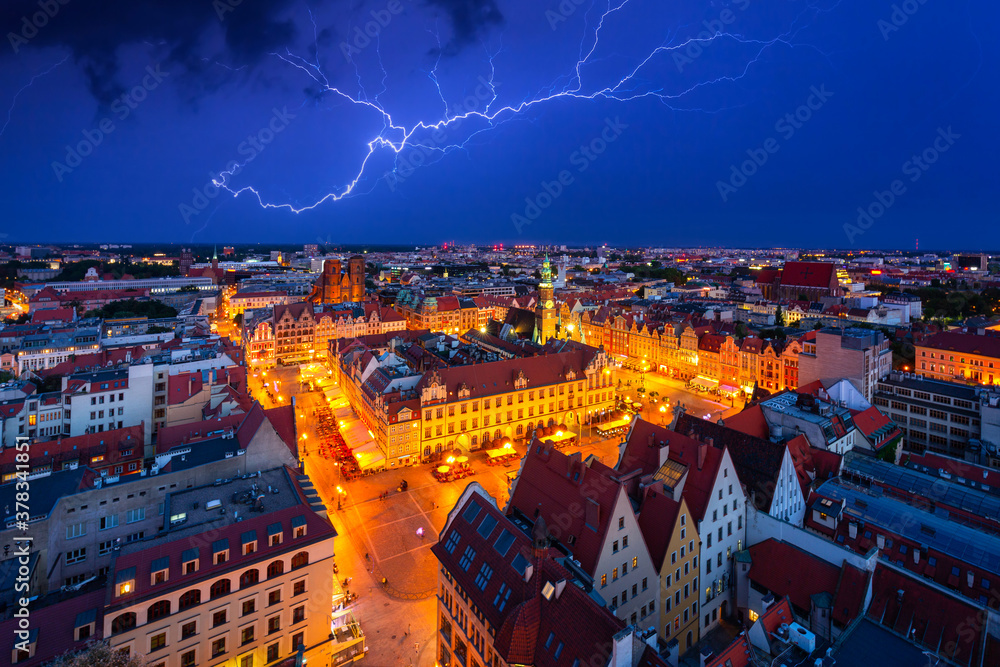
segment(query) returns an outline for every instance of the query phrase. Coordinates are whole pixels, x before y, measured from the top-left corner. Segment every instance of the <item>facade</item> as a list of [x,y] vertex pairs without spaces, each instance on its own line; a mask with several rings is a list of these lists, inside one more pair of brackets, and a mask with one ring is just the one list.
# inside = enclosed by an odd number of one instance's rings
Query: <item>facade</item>
[[615,470],[595,461],[583,461],[579,454],[567,455],[555,450],[552,445],[534,440],[522,461],[521,469],[511,491],[507,514],[533,524],[544,523],[553,539],[559,542],[593,580],[595,588],[608,604],[610,610],[625,623],[644,628],[657,628],[659,624],[657,585],[657,570],[646,547],[628,492],[627,483],[618,476]]
[[310,302],[322,304],[332,304],[346,302],[359,302],[365,299],[365,262],[363,256],[352,256],[348,260],[346,273],[342,271],[342,263],[340,259],[328,259],[323,262],[323,269],[309,297]]
[[679,658],[699,641],[699,560],[701,540],[695,528],[695,522],[683,497],[678,501],[653,487],[647,487],[639,515],[639,525],[659,576],[659,618],[658,633],[671,659]]
[[27,371],[40,371],[52,368],[78,354],[91,353],[99,349],[100,329],[96,327],[69,327],[69,328],[46,331],[31,335],[24,336],[16,353],[17,374],[19,375]]
[[[135,364],[127,366],[91,372],[83,372],[63,377],[62,392],[64,435],[79,436],[90,433],[97,433],[141,425],[152,425],[153,366],[149,364]],[[151,441],[152,428],[144,428],[146,445]]]
[[605,667],[661,667],[665,664],[643,638],[604,607],[591,579],[552,543],[544,520],[531,523],[505,516],[477,482],[468,485],[446,522],[439,539],[432,549],[440,564],[435,663],[441,667],[458,667],[487,665],[491,667],[585,665]]
[[996,468],[999,464],[996,449],[1000,442],[997,436],[1000,419],[1000,392],[963,383],[935,380],[916,374],[894,372],[879,382],[872,402],[903,430],[907,449],[916,453],[933,452],[978,463],[986,463]]
[[803,434],[808,440],[811,446],[834,452],[841,455],[853,449],[862,439],[850,410],[828,401],[822,400],[810,394],[787,392],[763,401],[760,405],[767,422],[773,433],[789,440],[799,434]]
[[239,291],[228,298],[228,316],[233,317],[242,314],[247,310],[282,305],[289,303],[289,298],[286,292],[279,291]]
[[972,383],[982,385],[1000,385],[1000,337],[991,332],[987,334],[977,334],[954,331],[938,332],[915,345],[916,350],[915,371],[918,375],[937,380]]
[[507,438],[512,440],[526,438],[537,428],[562,424],[575,429],[600,414],[610,412],[615,405],[615,390],[607,356],[599,349],[568,342],[565,349],[533,357],[435,369],[426,373],[415,387],[421,414],[422,447],[424,456],[458,447],[473,450],[485,447],[486,443]]
[[312,305],[308,303],[298,303],[290,305],[276,306],[273,311],[274,341],[275,362],[282,364],[302,362],[312,360],[314,353],[315,319]]
[[673,431],[636,419],[623,446],[615,469],[624,474],[636,470],[664,481],[664,490],[670,489],[674,501],[683,497],[691,511],[697,532],[701,539],[698,576],[700,584],[697,609],[699,613],[699,632],[701,636],[717,626],[721,618],[735,616],[733,584],[733,557],[746,545],[746,498],[732,458],[727,448],[710,445],[677,431]]
[[[286,468],[275,468],[253,480],[232,481],[230,485],[195,487],[167,495],[164,530],[154,538],[127,544],[116,553],[110,572],[111,588],[103,617],[103,633],[114,649],[140,654],[154,667],[178,667],[224,661],[243,666],[270,664],[299,654],[312,664],[330,665],[333,646],[331,627],[332,571],[335,532],[322,505],[317,508],[300,499],[301,490],[309,481]],[[266,512],[239,517],[245,505],[230,501],[230,494],[269,488],[279,488],[280,495],[266,495]],[[234,509],[220,516],[217,510],[229,504]]]
[[799,356],[799,383],[803,385],[818,381],[847,378],[858,388],[866,400],[871,401],[878,381],[890,373],[892,366],[892,354],[889,342],[881,331],[851,328],[841,330],[828,328],[816,331],[814,340],[804,342],[802,352]]

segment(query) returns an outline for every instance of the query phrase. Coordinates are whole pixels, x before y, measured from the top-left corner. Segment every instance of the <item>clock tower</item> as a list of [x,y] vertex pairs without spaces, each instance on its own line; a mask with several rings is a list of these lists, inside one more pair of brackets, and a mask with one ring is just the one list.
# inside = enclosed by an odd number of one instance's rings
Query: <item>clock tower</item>
[[556,325],[557,315],[553,295],[553,288],[550,263],[546,255],[541,271],[541,280],[539,284],[539,298],[535,311],[535,331],[534,338],[536,343],[543,345],[550,339],[556,337]]

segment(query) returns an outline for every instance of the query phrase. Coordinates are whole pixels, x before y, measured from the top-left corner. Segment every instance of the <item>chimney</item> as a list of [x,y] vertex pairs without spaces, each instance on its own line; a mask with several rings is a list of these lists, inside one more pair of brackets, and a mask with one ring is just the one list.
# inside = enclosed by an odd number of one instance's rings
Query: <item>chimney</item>
[[858,532],[858,524],[855,522],[849,522],[849,535],[850,539],[856,539]]
[[915,564],[919,564],[920,562],[921,556],[920,549],[915,547],[912,551],[913,555],[913,560]]
[[628,626],[613,636],[612,660],[609,667],[633,667],[632,651],[633,637],[635,630],[634,626]]
[[880,533],[881,534],[877,534],[876,538],[877,546],[880,549],[884,549],[885,543],[885,537],[884,535]]
[[703,442],[699,442],[698,447],[698,457],[697,464],[698,470],[702,470],[705,460],[708,448],[708,444]]

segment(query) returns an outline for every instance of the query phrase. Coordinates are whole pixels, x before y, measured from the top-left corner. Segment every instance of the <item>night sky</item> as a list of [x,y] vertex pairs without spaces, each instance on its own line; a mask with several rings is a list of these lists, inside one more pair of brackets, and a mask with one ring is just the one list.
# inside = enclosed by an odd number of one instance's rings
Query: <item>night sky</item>
[[[4,0],[0,6],[0,82],[1,230],[6,242],[281,242],[360,243],[519,242],[880,248],[979,249],[1000,249],[999,168],[1000,3],[988,0],[738,0],[727,2],[636,0],[581,0]],[[427,125],[464,114],[437,130]]]

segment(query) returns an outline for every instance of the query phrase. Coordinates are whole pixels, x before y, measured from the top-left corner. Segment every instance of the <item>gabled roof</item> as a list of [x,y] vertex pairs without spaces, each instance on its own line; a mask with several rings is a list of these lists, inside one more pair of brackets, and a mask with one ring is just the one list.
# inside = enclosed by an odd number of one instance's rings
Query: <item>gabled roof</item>
[[[554,449],[551,445],[534,440],[524,458],[521,470],[511,495],[508,512],[516,509],[531,521],[543,517],[547,525],[560,527],[562,534],[554,536],[571,550],[586,572],[594,574],[619,496],[624,492],[624,486],[618,481],[614,470],[596,463],[589,466],[578,455],[568,455]],[[576,539],[569,545],[569,536]],[[574,511],[569,510],[570,506],[579,507]]]
[[731,428],[684,413],[678,420],[676,430],[681,433],[692,434],[704,441],[711,439],[714,448],[724,448],[728,450],[741,483],[745,487],[748,499],[759,509],[766,512],[770,510],[772,500],[781,470],[781,466],[786,446],[751,436]]
[[829,262],[812,262],[790,261],[783,264],[780,281],[782,286],[786,286],[827,288],[835,278],[836,266]]
[[768,439],[770,436],[770,430],[762,409],[759,405],[753,405],[736,414],[729,417],[724,420],[724,425],[729,428],[734,429],[748,435],[761,439]]
[[794,620],[790,604],[790,599],[786,596],[781,596],[780,600],[767,609],[760,617],[760,621],[765,631],[768,636],[775,634],[782,624],[791,624]]
[[753,652],[745,632],[741,632],[732,643],[717,656],[707,663],[706,667],[754,667]]
[[683,499],[679,502],[662,493],[657,492],[653,486],[646,488],[638,519],[638,524],[655,568],[659,572],[665,560],[666,555],[678,516],[682,513]]

